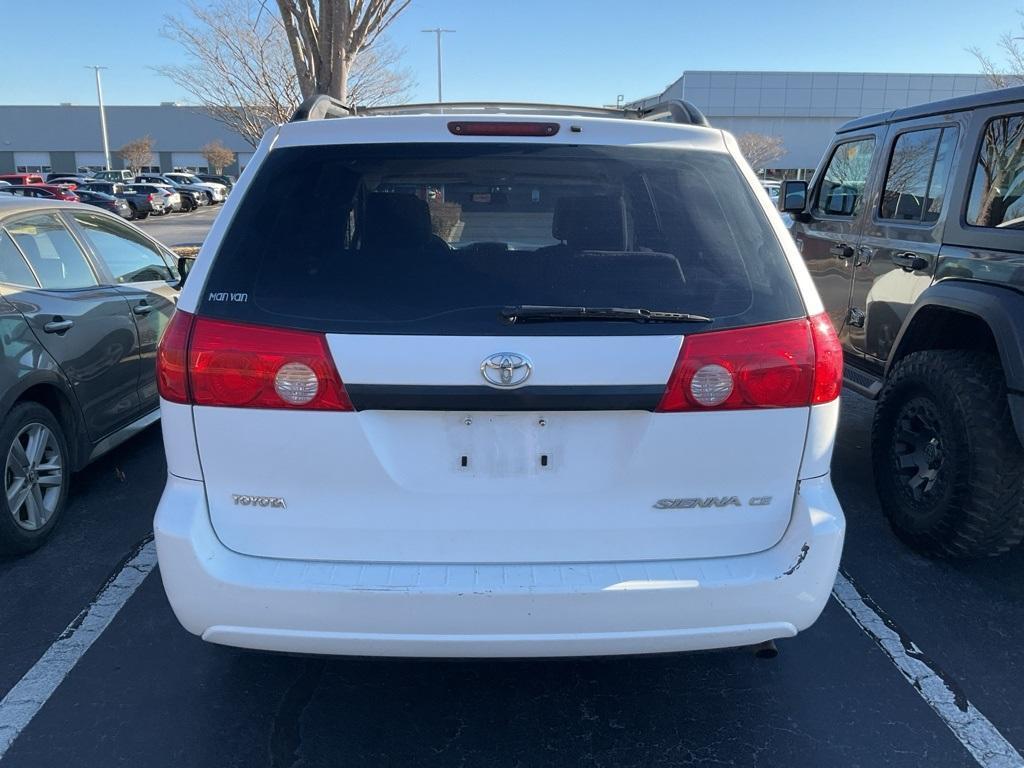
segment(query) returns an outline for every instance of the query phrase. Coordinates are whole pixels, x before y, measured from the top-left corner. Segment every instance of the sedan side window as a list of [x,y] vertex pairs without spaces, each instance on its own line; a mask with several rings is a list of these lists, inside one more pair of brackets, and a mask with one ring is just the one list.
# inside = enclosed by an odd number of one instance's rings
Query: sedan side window
[[0,229],[0,282],[27,287],[38,287],[38,283],[21,253],[10,236],[6,231]]
[[873,155],[875,139],[867,138],[838,145],[834,150],[819,190],[814,209],[824,215],[853,217],[860,211]]
[[972,225],[982,227],[1024,229],[1024,115],[1017,114],[1000,117],[990,120],[985,129],[976,164],[968,205],[967,222]]
[[68,230],[55,214],[37,214],[16,221],[7,225],[6,229],[27,259],[44,289],[74,289],[94,286],[98,284],[95,276],[81,249]]
[[132,228],[101,215],[96,214],[75,212],[73,216],[97,256],[105,262],[117,283],[125,283],[173,280],[176,276],[157,248]]

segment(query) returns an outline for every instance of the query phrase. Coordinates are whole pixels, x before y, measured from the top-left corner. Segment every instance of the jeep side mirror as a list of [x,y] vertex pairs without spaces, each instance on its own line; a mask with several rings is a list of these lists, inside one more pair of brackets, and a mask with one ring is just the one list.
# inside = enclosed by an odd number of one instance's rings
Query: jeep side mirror
[[785,180],[781,184],[778,207],[781,212],[795,214],[805,212],[807,205],[808,189],[808,185],[806,181],[798,180]]

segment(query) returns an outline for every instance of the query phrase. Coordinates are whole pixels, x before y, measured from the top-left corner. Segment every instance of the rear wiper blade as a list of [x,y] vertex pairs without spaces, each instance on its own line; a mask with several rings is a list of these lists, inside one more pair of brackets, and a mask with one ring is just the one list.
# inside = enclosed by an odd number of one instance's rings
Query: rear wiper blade
[[508,323],[544,322],[571,320],[631,321],[641,323],[653,322],[676,323],[712,323],[713,318],[703,315],[681,312],[659,311],[642,308],[597,307],[554,306],[536,305],[505,306],[501,311],[501,315]]

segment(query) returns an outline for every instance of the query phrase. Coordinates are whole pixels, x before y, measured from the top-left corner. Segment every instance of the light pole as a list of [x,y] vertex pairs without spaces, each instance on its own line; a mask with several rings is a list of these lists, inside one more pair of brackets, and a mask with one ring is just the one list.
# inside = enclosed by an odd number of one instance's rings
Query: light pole
[[107,67],[98,65],[86,65],[86,67],[94,70],[95,74],[97,95],[98,101],[105,165],[105,170],[110,170],[111,166],[111,162],[108,139],[101,83],[100,70],[108,68]]
[[437,81],[438,103],[443,103],[442,90],[442,34],[447,33],[453,33],[457,30],[441,28],[437,28],[421,30],[426,33],[432,33],[436,35],[437,67]]

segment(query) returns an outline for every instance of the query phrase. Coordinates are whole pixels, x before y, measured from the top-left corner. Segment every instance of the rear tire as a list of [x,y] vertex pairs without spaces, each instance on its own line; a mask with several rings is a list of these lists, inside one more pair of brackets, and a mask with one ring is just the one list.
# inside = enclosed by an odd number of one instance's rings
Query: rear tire
[[1014,430],[1009,410],[1004,374],[996,356],[988,353],[957,350],[934,350],[910,354],[895,365],[878,400],[872,431],[872,450],[875,481],[880,503],[896,534],[908,545],[928,555],[950,557],[998,556],[1019,543],[1024,535],[1024,450]]
[[61,519],[68,495],[70,480],[69,452],[63,428],[48,409],[36,402],[24,402],[15,406],[6,416],[0,429],[0,460],[4,467],[4,492],[0,494],[0,554],[23,554],[34,550],[44,543]]

